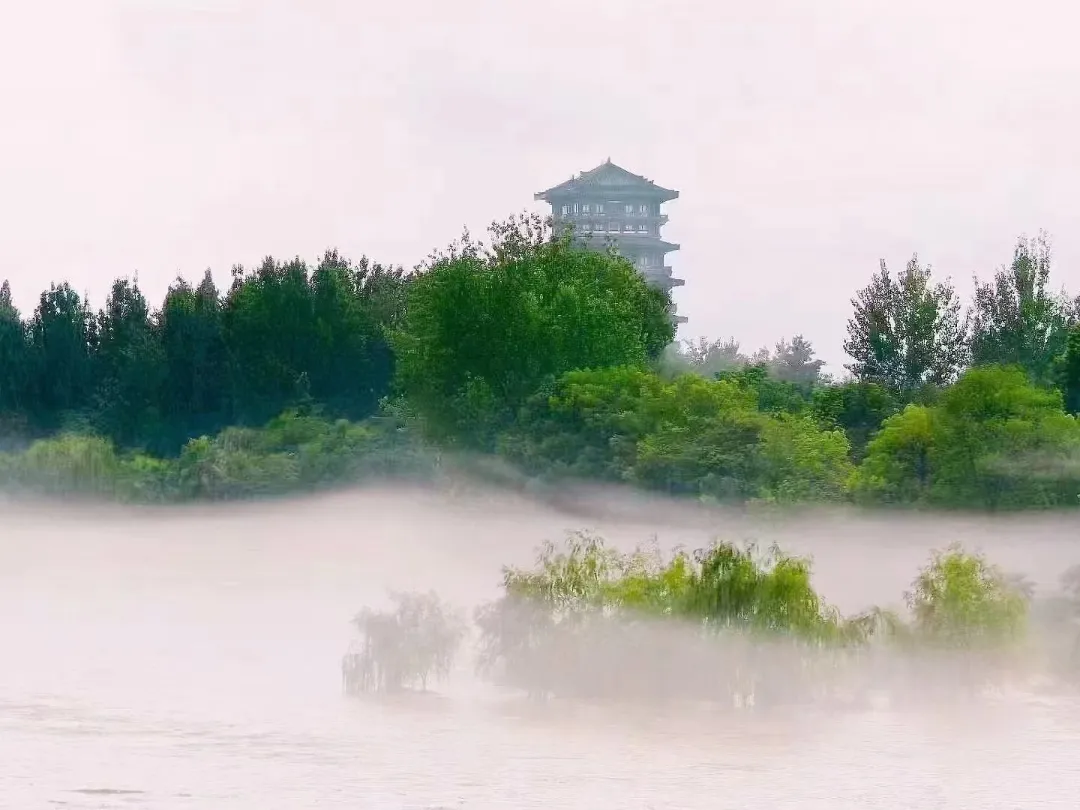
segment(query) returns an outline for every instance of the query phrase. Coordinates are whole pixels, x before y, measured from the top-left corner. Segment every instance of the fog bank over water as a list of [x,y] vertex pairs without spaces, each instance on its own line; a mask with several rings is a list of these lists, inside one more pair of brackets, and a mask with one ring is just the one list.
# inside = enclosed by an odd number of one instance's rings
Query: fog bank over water
[[[356,610],[385,602],[387,589],[434,589],[452,603],[468,609],[497,595],[502,564],[529,564],[539,543],[581,528],[594,529],[624,548],[657,536],[662,546],[697,546],[714,537],[771,543],[814,556],[815,580],[826,599],[847,613],[875,604],[896,605],[930,550],[955,541],[984,550],[993,561],[1052,589],[1060,572],[1080,561],[1075,518],[866,515],[849,512],[757,515],[581,490],[544,501],[474,489],[461,494],[395,486],[280,502],[174,509],[136,509],[8,502],[0,542],[0,749],[0,794],[21,808],[62,800],[70,807],[477,807],[785,807],[836,808],[1076,806],[1063,786],[1077,781],[1080,711],[1071,697],[1015,696],[976,705],[903,710],[672,713],[651,708],[526,707],[520,700],[497,698],[473,677],[466,661],[435,694],[355,701],[341,696],[339,664]],[[643,661],[660,657],[658,647],[639,650]],[[84,791],[137,790],[123,795]]]
[[970,550],[981,550],[1008,571],[1022,573],[1037,584],[1053,589],[1061,572],[1080,561],[1080,517],[1070,514],[975,515],[952,513],[863,512],[851,509],[814,510],[726,509],[628,491],[587,486],[530,496],[476,487],[458,492],[415,486],[373,487],[321,496],[235,504],[143,508],[94,504],[14,502],[5,505],[5,529],[0,539],[6,578],[26,569],[51,578],[69,570],[87,578],[93,570],[121,578],[164,567],[179,581],[212,583],[218,579],[302,587],[313,578],[328,577],[344,590],[430,588],[473,603],[495,594],[503,564],[530,564],[540,542],[559,541],[570,531],[585,529],[599,533],[625,550],[656,537],[662,548],[697,547],[713,539],[772,544],[813,559],[815,580],[826,599],[846,611],[898,599],[930,552],[958,541]]

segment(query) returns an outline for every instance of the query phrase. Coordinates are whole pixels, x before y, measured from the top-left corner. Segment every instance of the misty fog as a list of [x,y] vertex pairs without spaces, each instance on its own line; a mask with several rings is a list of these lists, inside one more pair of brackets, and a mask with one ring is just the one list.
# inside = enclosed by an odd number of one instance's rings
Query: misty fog
[[[73,806],[307,806],[315,800],[342,807],[596,807],[613,801],[624,807],[921,807],[1071,806],[1072,796],[1056,793],[1074,767],[1080,705],[1067,693],[1050,697],[1033,692],[970,704],[747,712],[702,707],[687,713],[643,705],[530,704],[481,684],[466,661],[429,693],[354,700],[341,695],[339,661],[350,636],[349,619],[363,606],[384,604],[388,590],[435,590],[450,603],[470,609],[496,596],[503,564],[529,565],[538,544],[575,529],[592,528],[626,549],[656,536],[662,546],[698,546],[715,537],[779,545],[814,557],[814,580],[826,599],[847,613],[875,604],[897,604],[930,550],[957,540],[1047,588],[1077,559],[1074,519],[868,515],[851,512],[760,513],[724,511],[597,490],[568,492],[544,501],[474,488],[459,492],[402,487],[359,490],[303,500],[184,509],[8,503],[0,543],[0,751],[5,763],[0,793],[27,808],[57,798]],[[638,638],[633,654],[645,667],[680,654],[675,629],[654,628]]]

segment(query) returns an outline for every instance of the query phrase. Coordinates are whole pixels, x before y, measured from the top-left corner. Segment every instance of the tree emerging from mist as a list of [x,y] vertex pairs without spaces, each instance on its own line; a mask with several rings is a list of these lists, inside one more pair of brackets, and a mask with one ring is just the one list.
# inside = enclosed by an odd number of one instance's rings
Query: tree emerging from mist
[[390,594],[393,610],[379,611],[365,608],[354,617],[353,624],[360,636],[359,641],[343,660],[343,687],[349,695],[364,692],[395,692],[410,686],[418,686],[426,692],[429,681],[447,678],[466,634],[466,626],[459,614],[443,603],[435,593],[396,593]]
[[[680,699],[720,701],[816,700],[838,692],[891,686],[918,692],[921,678],[936,671],[911,669],[916,663],[952,662],[954,672],[968,672],[967,679],[954,678],[953,687],[970,690],[1006,676],[1021,650],[1030,656],[1032,591],[1020,577],[1007,575],[980,555],[954,545],[936,552],[916,575],[901,607],[874,607],[847,617],[825,602],[813,586],[811,561],[773,547],[762,553],[756,546],[717,541],[700,549],[662,552],[655,540],[626,553],[618,551],[592,532],[574,532],[560,545],[544,543],[531,566],[504,568],[501,596],[475,610],[477,673],[501,686],[522,691],[532,698],[635,699]],[[364,611],[355,619],[366,640],[351,656],[355,689],[392,689],[424,671],[444,672],[463,631],[431,595],[398,598],[397,611]],[[1068,574],[1063,579],[1064,597],[1078,603]],[[1060,632],[1045,644],[1061,645]]]

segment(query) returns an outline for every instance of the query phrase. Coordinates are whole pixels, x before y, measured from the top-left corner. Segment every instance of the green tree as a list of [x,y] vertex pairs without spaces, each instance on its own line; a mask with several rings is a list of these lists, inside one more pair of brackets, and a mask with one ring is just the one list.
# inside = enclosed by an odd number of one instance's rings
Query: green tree
[[956,649],[992,648],[1013,643],[1024,634],[1028,613],[1028,601],[1023,592],[1013,585],[1005,574],[981,555],[964,552],[959,545],[954,544],[944,551],[935,552],[931,562],[919,573],[906,597],[914,618],[914,629],[922,641],[938,646]]
[[937,434],[934,422],[935,412],[927,406],[911,404],[902,411],[885,419],[880,430],[868,444],[865,456],[853,477],[852,489],[857,498],[879,503],[908,504],[919,503],[931,497],[931,485],[937,482],[933,478]]
[[367,417],[376,409],[379,400],[388,390],[392,369],[388,344],[363,296],[362,279],[350,264],[335,251],[328,251],[311,275],[312,307],[315,324],[315,345],[310,368],[311,394],[317,400],[328,405],[333,411],[355,418]]
[[1060,392],[1034,387],[1019,367],[986,367],[969,370],[957,383],[945,392],[937,409],[940,414],[937,461],[940,484],[937,498],[951,504],[996,508],[1031,506],[1075,505],[1080,487],[1072,464],[1080,447],[1080,425],[1064,412]]
[[234,417],[244,422],[260,423],[302,398],[304,382],[313,365],[317,342],[317,331],[307,265],[298,258],[283,264],[268,256],[256,271],[248,272],[239,266],[233,269],[233,283],[224,303],[223,326],[229,361],[230,399]]
[[766,421],[763,428],[761,443],[761,454],[765,464],[763,495],[771,500],[783,503],[840,501],[846,497],[848,480],[853,471],[850,459],[850,444],[841,430],[823,431],[813,418],[782,414]]
[[[22,413],[27,404],[28,385],[30,370],[30,354],[27,333],[19,312],[13,303],[9,283],[5,280],[0,286],[0,418],[7,422]],[[8,425],[0,425],[1,432]]]
[[632,366],[602,370],[569,372],[530,400],[512,429],[502,437],[501,450],[531,473],[552,476],[632,482],[675,494],[704,494],[725,499],[755,497],[761,476],[757,447],[764,417],[755,409],[756,393],[730,381],[711,381],[689,373],[669,382],[650,372]]
[[47,425],[57,426],[64,416],[87,410],[94,387],[93,351],[96,345],[96,333],[94,319],[87,305],[66,282],[58,286],[54,284],[42,294],[29,325],[33,367],[31,373],[34,417]]
[[158,333],[151,319],[148,305],[136,282],[121,279],[114,282],[104,308],[97,317],[96,381],[94,421],[102,431],[120,445],[131,446],[150,438],[150,432],[160,430],[160,415],[157,408],[167,369]]
[[1080,326],[1074,325],[1069,331],[1066,342],[1065,352],[1058,358],[1055,369],[1058,385],[1063,395],[1065,409],[1074,416],[1080,413]]
[[848,324],[848,337],[843,347],[854,362],[845,367],[860,381],[878,383],[896,396],[907,398],[926,384],[944,385],[954,379],[965,360],[965,332],[960,317],[960,302],[950,281],[933,283],[930,267],[921,267],[915,255],[894,280],[883,260],[869,284],[852,299],[854,313]]
[[398,384],[435,434],[490,448],[497,430],[544,382],[574,368],[600,368],[643,363],[658,356],[674,335],[667,295],[647,284],[628,261],[614,255],[582,249],[565,236],[556,238],[542,220],[523,218],[492,228],[494,241],[490,248],[472,242],[468,235],[445,255],[436,258],[410,283],[404,321],[395,338]]
[[715,375],[715,379],[732,381],[749,391],[755,392],[758,410],[769,413],[803,413],[808,405],[811,388],[807,385],[788,381],[775,376],[770,364],[762,362],[749,364],[729,371],[719,372]]
[[1071,305],[1063,295],[1051,292],[1049,288],[1052,257],[1049,241],[1045,234],[1040,234],[1035,240],[1019,239],[1011,265],[998,271],[992,282],[981,283],[976,278],[973,304],[969,313],[971,357],[976,365],[1017,365],[1025,369],[1033,379],[1042,382],[1049,381],[1055,360],[1065,351],[1069,326],[1073,319]]
[[228,383],[221,299],[208,269],[197,289],[181,278],[169,288],[158,317],[161,343],[166,374],[163,383],[161,409],[171,425],[166,446],[176,450],[189,438],[202,433],[215,432],[225,426]]
[[856,492],[873,500],[917,502],[923,500],[945,506],[992,509],[1076,505],[1080,484],[1074,460],[1080,447],[1080,424],[1063,411],[1059,392],[1033,386],[1021,368],[986,367],[970,369],[944,393],[939,404],[931,407],[913,406],[886,421],[871,443],[854,482]]
[[898,407],[895,398],[881,385],[871,382],[848,381],[842,383],[816,387],[812,396],[811,411],[825,429],[839,428],[843,429],[851,445],[853,458],[857,460],[862,458],[870,438],[878,431],[885,419],[897,412]]

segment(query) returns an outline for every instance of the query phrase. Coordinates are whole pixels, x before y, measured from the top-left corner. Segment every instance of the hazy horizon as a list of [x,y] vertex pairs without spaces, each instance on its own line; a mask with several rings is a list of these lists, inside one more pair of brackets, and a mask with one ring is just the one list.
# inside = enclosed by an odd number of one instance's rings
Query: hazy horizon
[[686,284],[673,297],[688,321],[680,336],[736,337],[748,351],[802,332],[838,372],[850,298],[884,259],[897,268],[915,252],[968,295],[972,273],[986,276],[1009,259],[1018,234],[1049,230],[1059,259],[1054,284],[1080,291],[1080,242],[1070,228],[1080,205],[1069,192],[1080,183],[1080,114],[1070,91],[1080,74],[1080,55],[1070,46],[1073,14],[1060,4],[1034,3],[1022,15],[965,2],[881,7],[840,0],[812,6],[780,0],[707,10],[680,0],[659,13],[639,0],[599,0],[587,9],[559,0],[540,11],[481,0],[446,5],[412,0],[369,9],[342,2],[74,2],[10,3],[0,14],[0,230],[0,278],[10,278],[17,303],[28,314],[48,282],[68,280],[98,308],[115,276],[136,274],[153,305],[178,273],[197,280],[208,266],[223,287],[233,264],[255,265],[264,256],[316,258],[326,247],[409,267],[460,235],[523,210],[546,211],[531,195],[609,158],[680,192],[664,235],[683,246],[670,261]]

